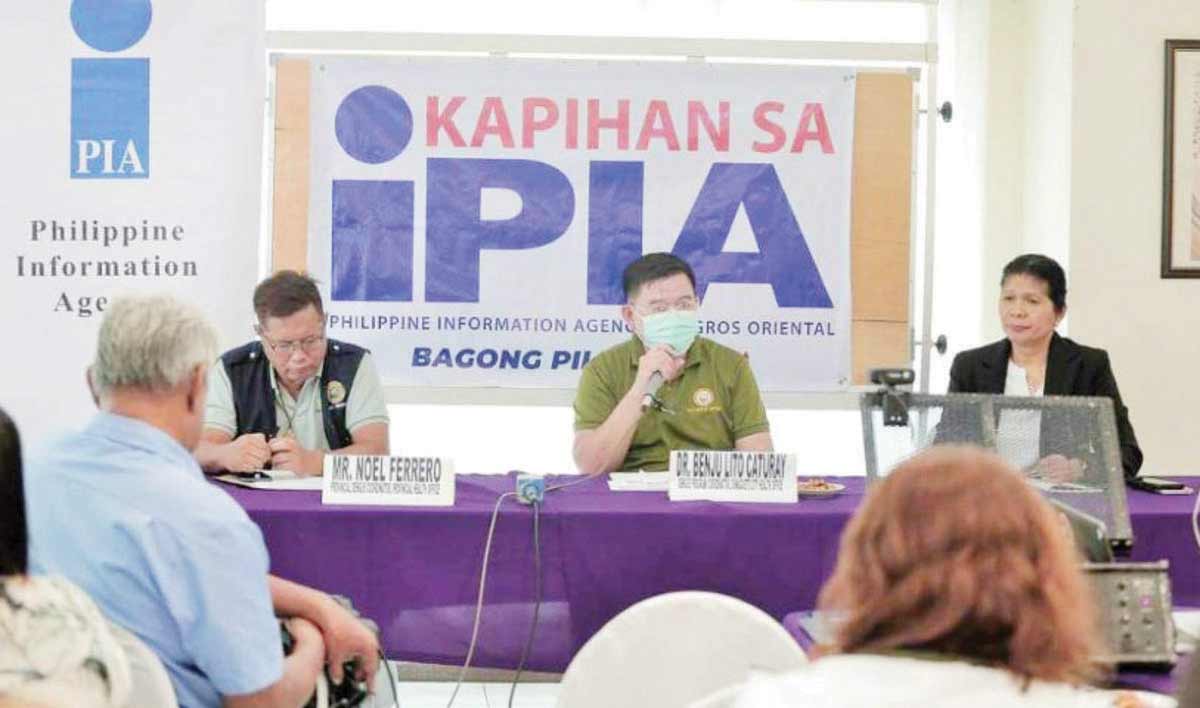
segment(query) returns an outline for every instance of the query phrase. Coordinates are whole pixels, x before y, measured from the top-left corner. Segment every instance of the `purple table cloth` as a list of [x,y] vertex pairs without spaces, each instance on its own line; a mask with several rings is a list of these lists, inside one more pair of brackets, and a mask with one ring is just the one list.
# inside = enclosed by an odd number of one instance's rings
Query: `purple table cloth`
[[[848,477],[846,494],[784,505],[668,501],[664,492],[609,492],[606,479],[591,479],[548,494],[540,517],[544,596],[537,633],[527,668],[561,672],[585,641],[617,613],[641,599],[672,590],[708,590],[742,598],[781,620],[788,612],[814,608],[818,590],[833,568],[840,532],[862,498],[865,480]],[[360,611],[380,624],[386,653],[393,659],[458,664],[466,657],[479,584],[481,562],[490,514],[499,494],[515,488],[513,475],[459,475],[454,507],[410,509],[322,506],[318,492],[270,492],[223,486],[262,529],[275,574],[351,598]],[[532,619],[534,582],[531,508],[510,499],[502,505],[489,564],[485,602],[473,665],[513,669],[518,662]],[[1200,605],[1200,559],[1189,527],[1193,497],[1171,497],[1131,491],[1129,497],[1135,535],[1134,560],[1170,559],[1176,605]],[[551,477],[550,484],[578,479]]]

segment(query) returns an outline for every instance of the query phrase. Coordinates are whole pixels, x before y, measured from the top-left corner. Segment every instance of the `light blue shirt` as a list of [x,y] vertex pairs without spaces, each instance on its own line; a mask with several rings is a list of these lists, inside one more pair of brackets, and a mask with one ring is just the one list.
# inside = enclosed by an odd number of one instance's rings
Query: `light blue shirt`
[[28,465],[25,474],[31,563],[34,572],[61,574],[85,589],[108,617],[140,637],[164,661],[182,708],[219,708],[222,695],[249,694],[266,688],[282,677],[282,648],[267,584],[269,558],[259,529],[224,491],[207,482],[191,454],[167,434],[139,420],[101,412],[82,432],[65,437]]

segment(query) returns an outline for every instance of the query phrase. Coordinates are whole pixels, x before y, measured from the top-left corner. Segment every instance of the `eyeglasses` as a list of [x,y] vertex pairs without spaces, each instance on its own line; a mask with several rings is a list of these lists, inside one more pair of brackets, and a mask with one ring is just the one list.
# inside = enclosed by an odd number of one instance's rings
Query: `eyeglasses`
[[290,356],[297,351],[311,353],[326,340],[324,334],[310,336],[300,340],[294,340],[274,341],[264,333],[260,327],[255,327],[256,332],[275,353],[284,356]]
[[691,296],[685,296],[673,302],[660,301],[656,301],[643,308],[635,308],[643,316],[655,314],[661,314],[672,310],[679,311],[693,311],[698,309],[699,303],[695,297]]

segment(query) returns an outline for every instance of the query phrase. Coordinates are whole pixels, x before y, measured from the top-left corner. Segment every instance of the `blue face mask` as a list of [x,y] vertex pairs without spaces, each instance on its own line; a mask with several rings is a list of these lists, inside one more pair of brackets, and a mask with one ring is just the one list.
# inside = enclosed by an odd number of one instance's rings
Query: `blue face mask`
[[698,313],[694,310],[672,310],[643,317],[643,342],[648,349],[661,343],[668,345],[680,356],[685,354],[699,333]]

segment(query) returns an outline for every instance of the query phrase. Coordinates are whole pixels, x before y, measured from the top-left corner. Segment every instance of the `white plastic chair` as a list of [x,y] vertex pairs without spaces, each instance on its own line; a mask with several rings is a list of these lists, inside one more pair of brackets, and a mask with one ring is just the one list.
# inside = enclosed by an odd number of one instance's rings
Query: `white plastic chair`
[[600,708],[650,706],[657,708],[682,707],[723,693],[731,687],[746,681],[751,670],[778,672],[796,669],[808,661],[799,645],[778,622],[764,612],[742,600],[714,593],[690,591],[664,594],[638,602],[607,623],[576,654],[562,678],[557,705],[563,708]]
[[130,664],[132,683],[130,698],[126,704],[127,708],[178,708],[178,703],[170,678],[157,655],[135,635],[115,625],[109,625],[119,645],[124,649]]

